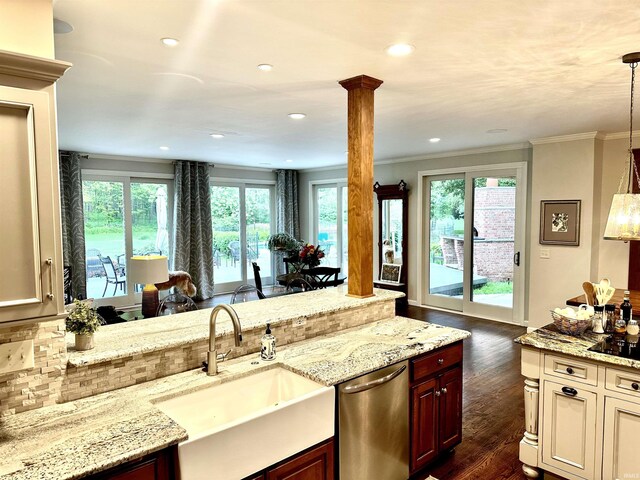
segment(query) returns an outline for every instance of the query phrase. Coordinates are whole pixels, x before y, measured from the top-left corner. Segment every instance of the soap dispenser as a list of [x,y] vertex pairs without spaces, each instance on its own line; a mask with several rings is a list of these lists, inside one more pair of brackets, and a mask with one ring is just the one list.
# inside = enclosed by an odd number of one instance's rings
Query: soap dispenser
[[267,360],[267,361],[275,359],[276,355],[276,341],[275,337],[271,334],[270,325],[268,322],[265,333],[262,337],[261,342],[261,351],[260,355],[262,360]]

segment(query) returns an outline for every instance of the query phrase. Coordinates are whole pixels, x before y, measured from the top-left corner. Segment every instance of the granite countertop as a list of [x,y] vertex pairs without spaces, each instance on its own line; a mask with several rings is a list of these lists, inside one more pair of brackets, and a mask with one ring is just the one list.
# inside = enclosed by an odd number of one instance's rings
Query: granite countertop
[[154,402],[249,375],[258,371],[281,366],[327,386],[334,385],[385,366],[469,337],[469,332],[401,317],[396,317],[289,345],[279,351],[276,361],[266,362],[259,360],[258,354],[252,354],[219,364],[219,374],[211,377],[196,369],[142,384],[67,403],[0,418],[0,479],[43,479],[52,480],[72,479],[103,470],[186,440],[187,432],[154,406]]
[[[199,310],[172,315],[104,326],[95,333],[96,345],[93,350],[80,352],[73,350],[73,335],[68,334],[68,364],[76,367],[89,365],[187,344],[208,340],[209,336],[209,318],[213,308]],[[232,305],[242,320],[242,327],[245,332],[255,328],[263,328],[265,324],[265,312],[269,313],[269,321],[274,326],[285,321],[311,317],[323,313],[330,313],[354,308],[401,297],[402,293],[381,289],[374,289],[375,296],[361,299],[345,296],[347,286],[342,285],[335,288],[316,290],[299,294],[268,298],[260,301],[246,302]],[[221,311],[216,326],[216,337],[221,337],[234,331],[228,313]]]
[[550,324],[514,339],[514,341],[523,345],[582,358],[615,365],[640,369],[640,360],[636,360],[587,350],[610,335],[608,334],[596,334],[589,330],[580,336],[577,337],[564,334],[558,331],[554,324]]

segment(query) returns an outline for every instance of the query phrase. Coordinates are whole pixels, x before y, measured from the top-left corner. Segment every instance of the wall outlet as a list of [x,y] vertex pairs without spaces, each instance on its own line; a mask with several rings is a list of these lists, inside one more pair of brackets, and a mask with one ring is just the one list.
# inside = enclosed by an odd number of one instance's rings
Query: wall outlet
[[293,326],[296,327],[301,327],[306,325],[306,318],[298,318],[293,321]]
[[540,248],[539,253],[540,251],[540,258],[545,259],[550,259],[550,249],[548,248]]
[[23,341],[0,344],[0,374],[13,372],[28,369],[34,367],[34,344],[33,340],[27,340]]

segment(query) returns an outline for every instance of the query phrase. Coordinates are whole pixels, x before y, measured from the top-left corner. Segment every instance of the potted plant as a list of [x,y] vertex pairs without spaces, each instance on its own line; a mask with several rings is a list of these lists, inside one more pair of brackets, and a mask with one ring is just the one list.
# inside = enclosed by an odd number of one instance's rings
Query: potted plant
[[268,247],[270,251],[275,252],[284,252],[290,255],[298,253],[299,249],[300,242],[293,237],[289,234],[285,233],[277,233],[272,235],[268,239]]
[[75,299],[71,312],[66,319],[66,327],[67,331],[75,334],[75,349],[81,351],[93,349],[94,345],[93,334],[105,321],[97,314],[96,309],[92,308],[90,302],[82,301]]

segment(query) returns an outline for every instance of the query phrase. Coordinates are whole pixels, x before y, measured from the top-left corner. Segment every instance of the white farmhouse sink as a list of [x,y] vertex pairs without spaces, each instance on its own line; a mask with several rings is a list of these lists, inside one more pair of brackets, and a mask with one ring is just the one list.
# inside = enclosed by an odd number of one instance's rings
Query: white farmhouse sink
[[161,402],[155,405],[188,431],[189,439],[177,445],[182,480],[227,479],[240,479],[333,436],[334,424],[335,393],[333,388],[324,386],[282,368],[278,367]]

